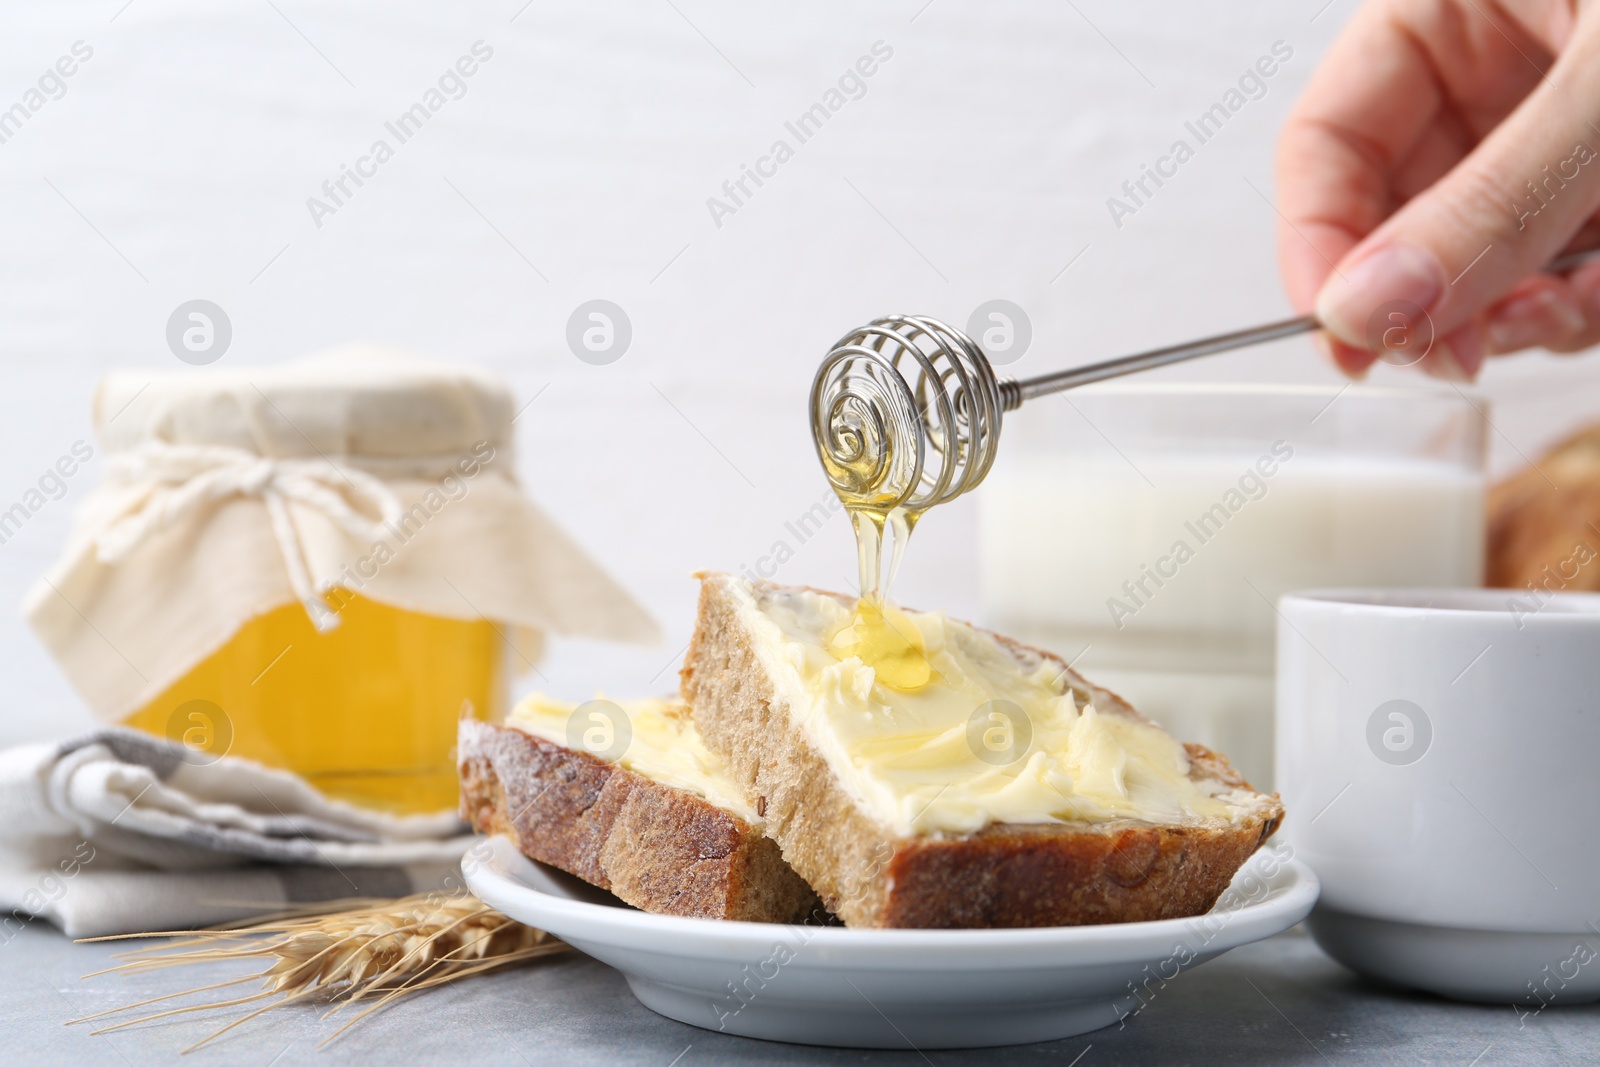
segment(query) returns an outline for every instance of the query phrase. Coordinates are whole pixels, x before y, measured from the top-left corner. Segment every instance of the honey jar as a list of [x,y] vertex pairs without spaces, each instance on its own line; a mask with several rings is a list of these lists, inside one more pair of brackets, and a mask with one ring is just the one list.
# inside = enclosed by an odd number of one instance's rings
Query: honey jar
[[453,745],[460,714],[499,718],[515,675],[535,666],[547,633],[650,643],[656,627],[631,598],[521,492],[513,473],[513,398],[504,383],[483,371],[360,346],[279,366],[236,369],[202,367],[180,373],[114,372],[100,384],[93,410],[106,477],[85,502],[63,557],[28,595],[27,617],[98,719],[178,741],[188,761],[238,756],[294,771],[329,796],[396,813],[427,812],[455,806]]

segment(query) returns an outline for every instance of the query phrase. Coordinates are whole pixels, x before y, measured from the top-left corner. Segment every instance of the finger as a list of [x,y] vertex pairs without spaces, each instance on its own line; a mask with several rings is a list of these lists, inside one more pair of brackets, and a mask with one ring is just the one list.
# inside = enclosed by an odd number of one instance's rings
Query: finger
[[1487,353],[1483,330],[1478,324],[1474,323],[1460,328],[1445,337],[1437,338],[1419,364],[1419,369],[1430,376],[1446,381],[1465,383],[1475,380]]
[[1489,309],[1485,317],[1486,338],[1489,351],[1496,355],[1510,353],[1533,347],[1554,347],[1568,343],[1579,336],[1588,325],[1581,298],[1573,284],[1566,279],[1539,273],[1521,282],[1504,298]]
[[1402,204],[1434,185],[1466,157],[1480,138],[1446,108],[1439,112],[1404,158],[1396,162],[1389,177],[1390,195],[1395,206]]
[[1285,124],[1276,154],[1276,184],[1279,194],[1278,251],[1286,288],[1297,311],[1311,310],[1317,293],[1340,260],[1392,210],[1387,174],[1426,131],[1440,104],[1440,94],[1427,72],[1429,67],[1406,41],[1394,34],[1378,3],[1362,6],[1326,55]]
[[1364,348],[1359,348],[1345,344],[1324,331],[1314,334],[1314,342],[1320,354],[1338,370],[1353,378],[1362,378],[1377,360],[1377,356]]
[[1334,266],[1403,202],[1447,173],[1481,138],[1515,108],[1537,82],[1540,73],[1526,64],[1523,53],[1546,56],[1566,37],[1557,0],[1531,0],[1523,9],[1549,8],[1556,18],[1536,19],[1532,29],[1511,28],[1520,44],[1482,24],[1468,28],[1453,0],[1375,0],[1360,8],[1323,60],[1285,125],[1277,154],[1277,186],[1280,194],[1279,257],[1289,297],[1299,311],[1310,310]]
[[1580,351],[1600,343],[1600,264],[1591,264],[1573,272],[1565,279],[1585,318],[1585,327],[1575,335],[1561,342],[1545,344],[1550,350],[1563,353]]
[[1437,330],[1448,335],[1460,329],[1558,252],[1600,205],[1600,61],[1600,8],[1586,7],[1572,41],[1543,82],[1443,180],[1405,205],[1350,253],[1317,296],[1317,312],[1327,328],[1348,343],[1361,344],[1371,316],[1385,303],[1406,302],[1428,314]]

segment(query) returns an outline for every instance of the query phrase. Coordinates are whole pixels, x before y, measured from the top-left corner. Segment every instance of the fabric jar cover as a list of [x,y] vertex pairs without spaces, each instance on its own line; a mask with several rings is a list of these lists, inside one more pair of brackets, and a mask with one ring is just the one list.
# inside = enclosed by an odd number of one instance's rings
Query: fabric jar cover
[[513,400],[507,385],[485,371],[357,345],[277,366],[172,373],[115,371],[102,380],[94,401],[94,429],[106,456],[107,478],[81,506],[64,555],[27,595],[23,608],[32,626],[101,722],[117,722],[145,705],[229,640],[247,620],[286,603],[301,601],[320,629],[336,626],[342,588],[390,606],[449,618],[490,620],[506,628],[523,664],[535,661],[545,633],[645,643],[658,641],[658,628],[640,606],[522,493],[514,477]]

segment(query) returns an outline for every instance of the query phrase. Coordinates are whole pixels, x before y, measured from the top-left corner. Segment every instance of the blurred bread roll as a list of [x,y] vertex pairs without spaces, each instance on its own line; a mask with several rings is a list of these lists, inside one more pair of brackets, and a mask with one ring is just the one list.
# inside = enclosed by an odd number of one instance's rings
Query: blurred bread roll
[[1551,448],[1532,465],[1490,489],[1488,500],[1487,586],[1503,588],[1526,588],[1531,581],[1537,588],[1590,591],[1600,591],[1600,471],[1600,423],[1582,429]]

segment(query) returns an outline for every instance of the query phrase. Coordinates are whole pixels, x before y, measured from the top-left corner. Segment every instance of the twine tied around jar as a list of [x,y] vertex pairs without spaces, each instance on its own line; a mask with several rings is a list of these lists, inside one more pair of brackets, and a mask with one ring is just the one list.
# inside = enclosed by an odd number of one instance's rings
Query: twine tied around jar
[[303,546],[287,507],[291,501],[322,513],[353,537],[371,540],[404,513],[400,500],[382,480],[356,468],[324,458],[274,458],[224,445],[179,445],[151,442],[108,456],[108,474],[119,482],[151,485],[149,493],[135,500],[94,538],[96,556],[102,563],[116,564],[153,533],[171,525],[202,506],[234,496],[259,498],[265,506],[292,590],[319,632],[338,626],[338,615],[329,609],[313,587]]

